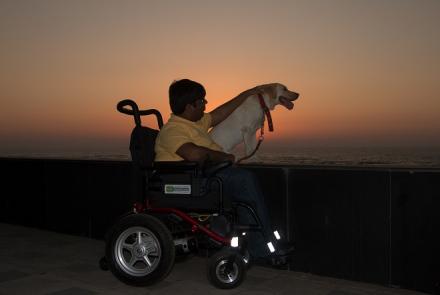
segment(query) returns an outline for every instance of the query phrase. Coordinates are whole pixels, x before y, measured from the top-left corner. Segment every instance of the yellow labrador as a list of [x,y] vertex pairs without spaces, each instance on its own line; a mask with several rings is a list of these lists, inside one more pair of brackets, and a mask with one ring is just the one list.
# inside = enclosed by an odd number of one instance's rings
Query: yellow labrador
[[[258,95],[252,95],[245,100],[234,112],[223,121],[211,130],[210,134],[214,141],[222,147],[225,152],[230,153],[239,143],[244,142],[245,150],[245,156],[250,155],[255,149],[257,145],[256,132],[262,125],[264,120],[265,114],[263,109],[259,102]],[[299,94],[289,90],[284,85],[277,83],[262,85],[261,87],[264,93],[263,96],[266,106],[272,111],[276,105],[280,104],[290,110],[294,107],[292,102],[298,98]]]

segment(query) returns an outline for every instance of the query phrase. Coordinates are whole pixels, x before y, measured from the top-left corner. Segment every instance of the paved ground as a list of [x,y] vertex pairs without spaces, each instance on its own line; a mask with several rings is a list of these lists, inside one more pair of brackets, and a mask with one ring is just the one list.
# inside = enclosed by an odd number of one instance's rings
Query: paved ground
[[399,294],[414,295],[423,293],[399,289],[395,289],[369,284],[335,279],[302,273],[258,267],[251,268],[244,283],[236,289],[227,291],[217,289],[209,284],[206,275],[206,262],[204,258],[192,257],[184,262],[176,263],[172,272],[164,281],[152,287],[144,288],[131,287],[119,282],[110,272],[104,272],[99,269],[97,261],[103,255],[104,243],[100,241],[0,223],[0,295],[26,294],[37,295],[41,294],[60,295],[121,294],[127,295],[136,294],[195,294],[199,295],[212,294],[258,294],[343,295],[381,294],[386,295]]

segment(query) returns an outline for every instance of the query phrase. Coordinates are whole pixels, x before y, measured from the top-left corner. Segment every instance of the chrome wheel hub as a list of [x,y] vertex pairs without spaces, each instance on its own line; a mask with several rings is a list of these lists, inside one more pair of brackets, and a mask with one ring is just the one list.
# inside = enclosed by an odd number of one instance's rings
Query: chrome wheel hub
[[153,271],[158,267],[161,257],[161,249],[160,244],[155,234],[145,227],[130,227],[120,234],[115,244],[114,253],[118,266],[126,273],[133,276],[143,276],[147,275]]
[[238,275],[238,267],[236,263],[232,263],[232,269],[227,265],[228,261],[227,260],[223,260],[218,263],[218,264],[216,268],[216,273],[217,277],[221,282],[230,284],[231,283],[232,283],[237,279]]

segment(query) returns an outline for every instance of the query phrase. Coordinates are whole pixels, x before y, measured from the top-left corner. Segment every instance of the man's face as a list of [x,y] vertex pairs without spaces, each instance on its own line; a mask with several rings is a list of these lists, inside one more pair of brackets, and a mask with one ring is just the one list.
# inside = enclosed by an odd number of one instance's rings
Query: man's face
[[204,97],[193,102],[192,105],[194,113],[194,117],[196,121],[200,120],[203,116],[204,112],[206,108],[207,101]]

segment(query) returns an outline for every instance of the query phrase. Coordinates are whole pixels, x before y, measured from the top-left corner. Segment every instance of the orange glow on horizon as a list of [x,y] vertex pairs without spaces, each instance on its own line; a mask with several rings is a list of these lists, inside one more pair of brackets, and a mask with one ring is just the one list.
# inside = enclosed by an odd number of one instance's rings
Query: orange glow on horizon
[[[173,80],[187,78],[200,82],[207,90],[208,112],[244,90],[260,84],[280,82],[301,95],[291,112],[279,105],[272,114],[276,133],[266,135],[269,140],[281,144],[397,144],[440,145],[440,94],[440,58],[439,19],[440,2],[433,1],[420,5],[415,1],[406,5],[386,2],[331,4],[324,0],[311,3],[292,1],[279,3],[244,1],[222,3],[196,1],[143,1],[129,4],[101,1],[89,3],[87,9],[78,2],[39,1],[29,5],[14,1],[0,4],[0,22],[4,32],[0,37],[2,47],[0,77],[2,115],[0,119],[0,150],[18,150],[30,135],[43,150],[46,142],[62,141],[68,146],[79,140],[87,149],[87,143],[102,144],[103,149],[128,138],[133,126],[133,119],[116,111],[117,101],[127,98],[135,100],[141,108],[157,108],[166,122],[169,116],[168,89]],[[145,125],[157,126],[153,119],[145,119]]]

